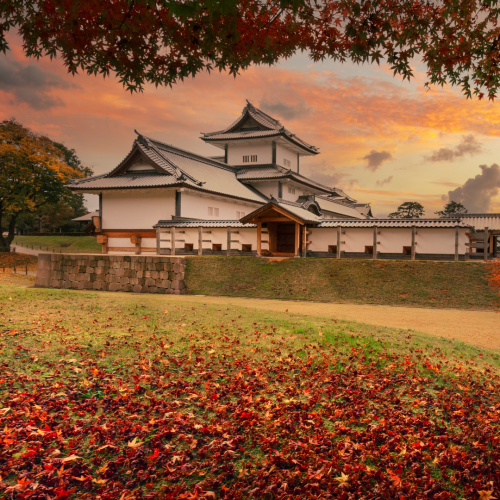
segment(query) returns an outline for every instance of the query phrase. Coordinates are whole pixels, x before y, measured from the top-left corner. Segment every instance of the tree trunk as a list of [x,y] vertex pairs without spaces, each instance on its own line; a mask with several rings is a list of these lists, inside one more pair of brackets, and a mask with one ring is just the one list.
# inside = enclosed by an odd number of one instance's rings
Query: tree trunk
[[11,250],[10,245],[14,238],[15,234],[15,226],[18,215],[12,215],[8,223],[8,232],[7,236],[4,236],[2,231],[0,228],[0,252],[10,252]]

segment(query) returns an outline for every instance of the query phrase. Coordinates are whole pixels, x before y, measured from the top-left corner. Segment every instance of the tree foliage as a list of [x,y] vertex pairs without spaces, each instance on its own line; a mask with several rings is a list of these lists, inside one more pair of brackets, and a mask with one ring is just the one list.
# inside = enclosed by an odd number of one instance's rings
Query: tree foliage
[[445,217],[449,215],[458,214],[465,214],[469,211],[465,208],[465,206],[458,202],[452,201],[451,201],[445,205],[442,211],[436,211],[435,214],[439,215],[440,218]]
[[389,214],[389,218],[405,218],[409,219],[414,218],[420,218],[424,213],[424,207],[420,203],[416,202],[405,202],[398,207],[397,211]]
[[[12,119],[0,123],[0,202],[0,251],[9,251],[18,218],[24,214],[33,214],[52,204],[57,204],[70,195],[65,186],[69,179],[84,177],[84,169],[71,166],[66,162],[65,153],[48,138],[34,133]],[[9,233],[5,237],[4,232]]]
[[273,65],[299,51],[306,51],[315,62],[329,57],[340,62],[350,60],[356,63],[388,63],[394,72],[405,79],[413,76],[412,65],[418,56],[427,67],[428,84],[451,84],[461,86],[466,96],[496,96],[500,80],[500,31],[498,24],[500,9],[497,2],[492,0],[318,0],[188,0],[183,2],[176,0],[83,0],[72,2],[65,0],[4,0],[0,5],[0,51],[8,48],[6,36],[10,29],[18,28],[27,55],[37,57],[60,57],[73,75],[80,69],[91,74],[116,74],[128,90],[140,90],[145,83],[169,85],[201,71],[226,70],[235,75],[253,64]]

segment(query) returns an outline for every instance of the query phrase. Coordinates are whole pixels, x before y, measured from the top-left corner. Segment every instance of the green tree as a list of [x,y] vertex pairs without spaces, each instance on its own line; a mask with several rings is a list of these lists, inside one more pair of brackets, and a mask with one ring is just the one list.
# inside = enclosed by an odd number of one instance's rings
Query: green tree
[[408,219],[419,218],[424,214],[424,207],[420,203],[416,202],[405,202],[398,207],[397,211],[389,214],[388,218],[404,218]]
[[49,138],[34,133],[12,119],[0,124],[0,251],[9,252],[11,243],[14,237],[16,224],[21,215],[37,213],[42,207],[60,202],[67,194],[65,185],[70,179],[84,177],[84,173],[67,164],[63,153]]
[[445,217],[449,215],[458,214],[464,214],[468,213],[468,211],[465,207],[465,206],[460,203],[453,201],[451,201],[445,205],[443,210],[441,211],[436,211],[435,214],[440,215],[438,216],[442,218]]

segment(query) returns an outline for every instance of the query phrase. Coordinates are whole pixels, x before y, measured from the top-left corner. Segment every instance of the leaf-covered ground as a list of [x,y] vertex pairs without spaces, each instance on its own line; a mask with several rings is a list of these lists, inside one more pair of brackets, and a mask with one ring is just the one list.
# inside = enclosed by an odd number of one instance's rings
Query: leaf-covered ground
[[0,272],[8,272],[12,271],[15,266],[18,269],[24,269],[27,265],[29,270],[36,270],[37,266],[37,257],[35,256],[12,252],[0,252]]
[[490,499],[500,494],[500,391],[498,353],[409,332],[331,320],[317,320],[289,314],[177,303],[168,297],[2,287],[0,293],[0,498],[177,499],[318,499],[322,498],[349,499]]

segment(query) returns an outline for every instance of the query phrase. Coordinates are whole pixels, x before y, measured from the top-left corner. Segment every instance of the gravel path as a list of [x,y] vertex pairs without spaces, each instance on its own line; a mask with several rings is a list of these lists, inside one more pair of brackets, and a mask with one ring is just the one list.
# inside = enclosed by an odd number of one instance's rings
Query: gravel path
[[449,339],[456,340],[490,349],[500,349],[500,313],[493,311],[470,311],[446,309],[432,309],[371,305],[316,303],[297,301],[265,300],[249,298],[195,296],[168,296],[168,300],[240,306],[246,307],[252,310],[257,309],[283,312],[288,309],[290,313],[320,317],[326,317],[388,327],[407,329]]

